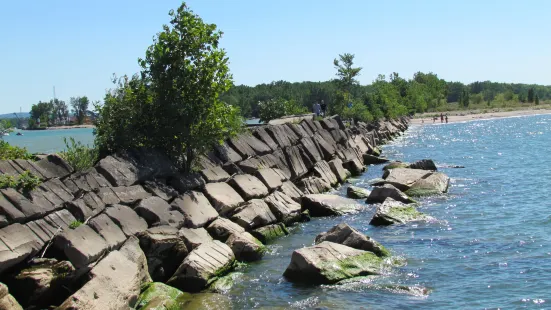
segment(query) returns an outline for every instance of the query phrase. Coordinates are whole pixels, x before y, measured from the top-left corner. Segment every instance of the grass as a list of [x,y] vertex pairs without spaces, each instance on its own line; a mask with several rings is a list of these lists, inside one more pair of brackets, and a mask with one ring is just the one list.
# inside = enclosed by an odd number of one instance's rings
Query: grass
[[36,188],[42,183],[41,179],[30,172],[26,171],[21,174],[17,176],[5,175],[7,174],[0,175],[0,189],[7,188],[13,188],[17,190],[20,190],[24,192],[29,192]]
[[99,154],[97,148],[93,147],[89,147],[83,144],[79,141],[75,141],[74,137],[70,137],[68,141],[65,137],[64,142],[66,146],[66,150],[60,153],[60,156],[66,160],[76,171],[82,171],[86,170],[90,168],[97,162]]

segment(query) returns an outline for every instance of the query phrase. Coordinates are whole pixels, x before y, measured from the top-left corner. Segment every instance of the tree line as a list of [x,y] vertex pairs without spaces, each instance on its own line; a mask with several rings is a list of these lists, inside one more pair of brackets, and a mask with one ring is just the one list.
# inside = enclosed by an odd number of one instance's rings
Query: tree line
[[75,117],[75,122],[80,125],[84,123],[88,113],[88,109],[90,102],[86,96],[80,97],[71,97],[68,105],[65,101],[57,99],[53,99],[49,101],[40,101],[36,104],[32,105],[28,122],[28,128],[33,129],[56,125],[67,125],[73,123],[70,119],[69,110],[69,106],[72,107],[72,113]]

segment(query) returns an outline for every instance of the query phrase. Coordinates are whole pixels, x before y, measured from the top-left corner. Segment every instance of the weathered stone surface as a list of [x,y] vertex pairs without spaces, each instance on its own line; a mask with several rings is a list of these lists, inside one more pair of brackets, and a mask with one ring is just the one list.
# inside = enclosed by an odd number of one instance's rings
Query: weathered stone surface
[[171,226],[157,226],[137,234],[140,247],[147,258],[148,271],[154,281],[166,281],[176,270],[180,264],[188,254],[189,250],[180,235],[178,229]]
[[205,169],[201,171],[201,174],[205,181],[209,183],[218,182],[223,182],[230,178],[230,176],[222,167],[218,166],[209,169]]
[[347,189],[347,196],[348,198],[357,199],[363,199],[367,198],[370,194],[371,192],[367,189],[359,187],[353,186],[349,186]]
[[383,171],[384,171],[397,168],[408,168],[410,164],[405,162],[395,161],[389,163],[383,167]]
[[235,257],[231,249],[226,244],[216,241],[202,244],[191,252],[184,260],[172,277],[168,280],[167,284],[185,291],[193,292],[197,292],[207,287],[220,276],[225,274],[232,269],[235,261]]
[[184,223],[184,216],[179,211],[173,210],[169,204],[164,200],[159,197],[154,196],[147,198],[140,201],[134,210],[140,216],[145,219],[149,226],[156,226],[169,225],[178,228],[182,227]]
[[279,147],[283,149],[292,145],[291,139],[288,134],[283,127],[284,126],[266,126],[265,129],[273,140],[277,143]]
[[268,205],[262,200],[258,199],[254,199],[249,201],[237,209],[235,214],[230,219],[247,230],[255,229],[255,228],[267,225],[276,222],[277,220],[275,216],[271,211]]
[[46,173],[48,177],[53,178],[53,177],[62,178],[75,171],[73,169],[64,159],[57,155],[51,154],[42,159],[33,163],[41,170],[42,173]]
[[374,187],[370,194],[367,198],[366,203],[382,203],[389,197],[397,201],[405,203],[414,203],[415,201],[409,197],[404,193],[391,184],[385,184],[382,186]]
[[212,242],[213,238],[210,236],[205,228],[182,228],[178,233],[180,237],[185,243],[187,248],[191,251],[199,246],[204,243]]
[[225,242],[231,233],[240,233],[245,231],[245,229],[237,224],[228,219],[224,218],[218,218],[213,222],[206,228],[210,235],[215,239]]
[[[281,187],[282,183],[282,177],[284,181],[285,180],[285,176],[281,174],[276,172],[273,168],[264,168],[266,169],[261,169],[257,171],[256,176],[258,179],[262,181],[265,186],[270,190],[268,191],[273,191]],[[276,169],[280,171],[282,170]]]
[[253,130],[253,134],[267,145],[271,150],[275,151],[278,147],[277,143],[272,138],[266,131],[264,127],[260,127]]
[[15,299],[10,293],[9,295],[8,287],[2,283],[0,283],[0,309],[5,310],[23,310],[23,309],[19,303]]
[[304,138],[312,136],[306,131],[305,131],[303,127],[298,124],[294,123],[288,123],[284,125],[288,126],[299,138]]
[[435,171],[438,169],[437,168],[434,162],[430,159],[423,159],[421,160],[420,160],[410,164],[409,167],[409,168],[414,169],[419,169],[426,170]]
[[[42,217],[45,214],[53,210],[53,206],[50,204],[45,204],[37,205],[28,200],[27,198],[12,188],[6,188],[0,190],[1,193],[4,197],[7,200],[15,207],[24,214],[26,221]],[[9,206],[5,203],[3,204],[9,208]],[[12,211],[13,215],[17,215]]]
[[319,244],[294,251],[291,258],[291,261],[284,274],[287,279],[294,282],[325,283],[334,283],[346,279],[359,276],[372,275],[376,275],[381,273],[382,265],[382,259],[371,252],[359,250],[343,245],[331,242],[325,241]]
[[370,222],[370,225],[379,226],[385,226],[395,224],[404,224],[411,221],[416,221],[427,220],[430,218],[425,215],[421,213],[412,205],[407,205],[397,201],[391,198],[387,198],[384,203],[379,206],[375,214]]
[[226,183],[209,183],[204,186],[204,192],[206,196],[210,201],[215,209],[222,215],[232,211],[244,202],[243,198],[230,186]]
[[347,139],[346,133],[343,131],[339,129],[334,129],[329,131],[334,141],[337,143],[343,144],[346,143]]
[[[52,177],[46,173],[43,169],[37,166],[31,164],[31,161],[22,159],[16,159],[11,161],[13,168],[14,166],[19,173],[20,173],[24,171],[28,171],[34,175],[44,180],[51,178]],[[16,168],[20,168],[22,170],[20,170]]]
[[363,207],[355,201],[351,199],[345,198],[337,195],[321,194],[312,194],[310,195],[305,195],[302,200],[302,205],[304,209],[308,209],[311,216],[323,216],[340,215],[348,213],[353,213],[358,211]]
[[182,213],[184,217],[183,227],[194,228],[203,227],[214,220],[218,217],[218,213],[212,206],[203,193],[195,191],[188,191],[173,201],[171,205],[173,209],[177,210]]
[[112,186],[111,184],[103,175],[99,174],[95,168],[91,168],[86,171],[75,173],[67,177],[65,181],[69,181],[77,187],[70,190],[75,194],[79,191],[86,192],[99,189],[99,188]]
[[109,182],[115,186],[130,186],[135,184],[139,181],[139,177],[137,171],[137,167],[130,162],[113,156],[108,156],[99,161],[96,167],[97,171],[105,177]]
[[301,179],[298,183],[298,185],[300,189],[305,193],[303,194],[319,194],[328,191],[332,189],[331,184],[324,180],[320,178],[316,177],[307,177],[309,178]]
[[298,202],[300,202],[302,197],[304,194],[299,188],[295,186],[295,184],[290,181],[285,181],[287,182],[283,182],[282,186],[279,190],[287,196]]
[[314,174],[328,183],[332,186],[338,185],[339,181],[337,177],[332,170],[329,164],[325,161],[320,161],[315,164],[314,169]]
[[232,250],[237,260],[246,262],[260,260],[264,254],[266,250],[265,246],[257,239],[247,232],[245,232],[238,234],[231,234],[226,243]]
[[168,184],[179,192],[183,193],[190,190],[194,190],[204,186],[206,182],[198,172],[193,174],[185,175],[178,175],[170,179]]
[[118,225],[127,237],[134,235],[140,232],[145,231],[148,227],[147,222],[143,218],[139,217],[137,213],[130,208],[126,206],[122,205],[114,205],[105,209],[105,213],[112,219],[114,223]]
[[160,282],[151,282],[143,286],[139,297],[135,306],[135,309],[145,310],[150,309],[162,310],[171,309],[176,309],[181,308],[177,300],[180,296],[184,295],[188,295],[188,293],[183,293],[182,291]]
[[67,229],[55,237],[54,244],[59,250],[64,252],[69,261],[77,268],[82,268],[97,260],[109,247],[106,241],[90,227],[87,225],[81,225],[74,229]]
[[0,173],[12,176],[16,176],[20,174],[12,165],[9,160],[0,160]]
[[304,162],[300,153],[300,148],[296,147],[288,147],[284,149],[284,152],[288,167],[291,173],[291,179],[294,180],[302,177],[308,173],[308,168]]
[[51,213],[47,216],[43,218],[43,220],[58,230],[63,230],[68,227],[74,222],[76,221],[76,219],[68,210],[64,209],[63,209],[52,213]]
[[343,167],[349,171],[350,171],[352,175],[360,175],[365,169],[365,167],[361,164],[360,164],[359,160],[355,159],[356,160],[348,160],[344,162],[343,163]]
[[224,144],[216,144],[214,147],[215,153],[217,157],[225,163],[230,162],[238,162],[242,160],[243,158],[231,147],[226,143],[222,143]]
[[257,178],[251,175],[245,174],[243,175],[238,175],[229,181],[229,184],[246,200],[258,198],[263,198],[269,194],[268,188]]
[[105,203],[93,192],[86,192],[82,197],[68,203],[67,204],[67,209],[74,215],[76,219],[83,222],[87,219],[91,217],[95,216],[100,213],[105,209]]
[[26,216],[8,200],[2,195],[0,193],[0,214],[6,217],[9,222],[22,222],[25,220]]
[[0,254],[0,274],[22,261],[38,252],[44,244],[32,231],[29,227],[16,223],[0,229]]
[[325,241],[329,241],[351,247],[360,250],[372,252],[380,257],[390,256],[390,252],[379,243],[378,242],[363,234],[354,228],[345,223],[341,223],[333,227],[329,231],[319,234],[315,239],[315,243],[318,244]]
[[342,160],[337,158],[328,162],[330,168],[333,173],[336,177],[339,182],[340,183],[344,183],[347,179],[349,176],[350,172],[349,172],[343,167]]
[[309,119],[305,119],[300,122],[300,123],[303,128],[308,132],[315,133],[317,130],[317,126],[314,125],[313,120]]
[[386,163],[390,161],[389,160],[383,157],[378,157],[368,154],[363,154],[363,160],[365,165],[378,164]]
[[134,186],[122,187],[113,187],[112,189],[119,199],[121,204],[132,205],[143,199],[151,197],[151,194],[144,190],[144,188],[140,185],[132,185]]
[[276,224],[269,225],[262,227],[258,228],[252,231],[251,230],[251,234],[260,241],[265,244],[269,243],[274,240],[281,237],[290,234],[286,227],[283,223],[278,223]]
[[74,197],[69,189],[58,179],[51,179],[41,184],[41,185],[44,189],[52,192],[60,198],[62,202],[70,201],[74,199]]
[[377,184],[375,185],[391,184],[400,190],[405,191],[409,189],[413,184],[419,180],[427,177],[432,172],[418,169],[394,168],[396,169],[386,170],[383,176],[384,182],[381,184]]
[[257,170],[265,168],[269,168],[270,167],[263,162],[258,158],[252,157],[242,161],[237,164],[241,171],[245,173],[252,174],[256,174]]
[[267,204],[272,212],[275,216],[278,222],[282,222],[288,224],[295,222],[300,220],[301,216],[301,205],[295,201],[290,197],[281,192],[277,191],[263,199]]
[[447,175],[439,172],[435,172],[425,178],[417,181],[406,191],[407,195],[418,197],[419,196],[436,195],[446,193],[449,187],[450,179]]
[[122,231],[106,214],[101,214],[96,217],[90,220],[88,224],[91,228],[101,236],[106,242],[108,246],[109,250],[117,249],[126,241],[126,237]]
[[103,203],[107,205],[111,205],[120,203],[120,199],[110,187],[104,187],[106,188],[102,188],[98,189],[96,193]]
[[165,200],[165,201],[169,201],[178,196],[178,192],[173,188],[167,185],[165,181],[157,180],[153,180],[155,181],[146,181],[143,186],[143,187],[147,192],[159,197]]
[[[247,132],[241,134],[236,137],[229,140],[232,145],[234,146],[238,153],[239,153],[244,157],[258,155],[263,155],[271,152],[273,150],[269,146],[262,141],[257,138],[253,135]],[[249,151],[252,150],[252,153]]]
[[303,146],[306,153],[310,158],[312,162],[317,162],[323,159],[321,152],[318,148],[318,147],[310,137],[306,137],[306,138],[301,139],[301,145]]

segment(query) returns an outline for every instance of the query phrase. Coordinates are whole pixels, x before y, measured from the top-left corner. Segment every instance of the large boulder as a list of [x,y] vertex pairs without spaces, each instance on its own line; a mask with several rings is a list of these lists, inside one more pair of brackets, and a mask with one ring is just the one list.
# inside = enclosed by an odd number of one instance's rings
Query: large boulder
[[10,294],[9,293],[8,288],[5,284],[1,283],[0,284],[0,309],[5,310],[24,310],[14,297]]
[[416,182],[421,179],[425,178],[432,173],[429,171],[416,169],[398,168],[394,168],[396,169],[386,170],[383,176],[384,182],[381,184],[377,184],[375,185],[392,184],[397,188],[402,191],[406,191]]
[[202,244],[191,252],[184,260],[172,277],[168,280],[167,284],[188,292],[197,292],[202,290],[208,286],[219,277],[224,275],[234,267],[235,259],[232,249],[225,244],[216,240],[212,242]]
[[435,172],[426,178],[421,179],[414,183],[406,192],[408,195],[417,197],[420,196],[436,195],[446,193],[449,187],[450,179],[447,175],[439,172]]
[[409,166],[410,164],[406,162],[396,161],[392,161],[383,167],[383,171],[389,170],[397,168],[409,168]]
[[257,178],[261,180],[265,186],[270,190],[268,191],[273,191],[277,189],[282,186],[282,181],[286,180],[282,175],[278,173],[272,168],[262,168],[264,169],[259,169],[256,174]]
[[404,224],[411,221],[417,221],[428,220],[429,217],[420,212],[416,209],[414,205],[410,204],[406,204],[396,201],[391,198],[387,198],[384,203],[379,206],[375,214],[370,222],[370,225],[379,226],[386,226],[394,224]]
[[95,261],[103,255],[109,248],[109,246],[105,240],[88,225],[81,225],[73,229],[67,229],[55,237],[54,242],[55,247],[62,251],[72,264],[77,268],[82,268]]
[[381,273],[383,263],[382,259],[371,252],[359,250],[343,245],[331,242],[325,241],[313,246],[300,249],[293,252],[290,263],[284,273],[285,277],[292,282],[327,283],[334,283],[346,279],[359,276],[372,275],[376,275]]
[[37,253],[45,243],[37,237],[29,227],[16,223],[0,229],[0,249],[0,273],[1,273]]
[[218,213],[212,206],[203,193],[195,191],[189,191],[177,198],[172,202],[171,207],[181,212],[184,216],[184,227],[193,228],[202,227],[213,221],[218,217]]
[[158,226],[169,225],[178,228],[182,227],[184,223],[184,216],[178,211],[172,209],[170,204],[161,198],[156,196],[151,197],[147,198],[140,201],[134,210],[143,218],[145,219],[149,226]]
[[270,208],[265,201],[258,199],[254,199],[249,201],[242,206],[237,209],[235,214],[231,218],[234,222],[238,224],[247,230],[253,229],[270,224],[275,223],[277,220],[275,216],[270,209]]
[[146,191],[167,201],[169,201],[173,199],[178,196],[178,192],[173,188],[167,185],[165,181],[161,180],[155,180],[151,181],[146,181],[143,186],[143,187]]
[[109,250],[118,249],[127,239],[125,235],[121,229],[105,214],[101,214],[94,218],[89,221],[88,225],[102,237],[107,243]]
[[325,180],[318,177],[310,177],[302,179],[298,182],[298,185],[305,194],[320,194],[328,191],[332,189],[331,184],[326,181]]
[[363,234],[354,228],[345,223],[341,223],[333,227],[328,231],[320,234],[315,238],[315,243],[318,244],[325,241],[329,241],[351,247],[360,250],[372,252],[380,257],[390,256],[390,252],[378,242]]
[[362,199],[367,198],[370,194],[371,192],[367,189],[359,187],[353,186],[349,186],[347,189],[347,197],[354,199]]
[[266,247],[257,239],[254,236],[247,232],[236,234],[231,234],[226,243],[232,250],[237,260],[246,262],[260,260],[266,251]]
[[323,216],[340,215],[348,213],[353,213],[359,211],[363,206],[351,199],[345,198],[337,195],[323,194],[313,194],[311,195],[307,195],[303,197],[302,204],[303,208],[309,210],[311,216]]
[[214,167],[207,169],[201,170],[201,174],[205,181],[209,183],[219,182],[223,182],[230,178],[230,176],[222,167],[218,166],[214,166]]
[[415,201],[409,197],[404,193],[391,184],[385,184],[382,186],[374,187],[370,194],[365,201],[368,203],[382,203],[389,197],[397,201],[405,203],[414,203]]
[[213,238],[209,234],[205,228],[182,228],[178,233],[180,237],[184,242],[186,246],[190,251],[205,243],[212,242]]
[[160,282],[151,282],[144,285],[141,290],[141,294],[140,294],[136,304],[135,309],[140,310],[150,310],[154,309],[158,310],[179,309],[177,300],[180,296],[185,295],[191,295],[191,294],[183,292],[175,288]]
[[224,215],[229,212],[230,212],[236,208],[244,202],[243,198],[230,186],[226,183],[209,183],[204,186],[204,192],[211,202],[213,206],[220,214]]
[[285,183],[284,181],[280,190],[283,193],[295,201],[300,202],[301,199],[304,194],[295,184],[290,181],[286,181]]
[[224,218],[219,218],[211,223],[207,228],[207,230],[211,236],[215,239],[225,242],[229,236],[233,233],[238,233],[245,232],[245,229],[237,224],[228,219]]
[[289,234],[289,232],[286,227],[283,223],[274,224],[265,226],[254,230],[251,233],[253,236],[263,243],[266,244],[276,239]]
[[270,209],[277,219],[277,221],[282,222],[287,224],[299,221],[301,216],[301,205],[282,192],[276,191],[264,199]]
[[332,171],[338,179],[339,183],[343,183],[350,177],[351,173],[343,167],[343,164],[341,159],[336,158],[328,162],[329,165]]
[[238,175],[229,181],[229,184],[233,186],[236,191],[246,200],[258,198],[262,198],[268,195],[269,191],[267,187],[257,178],[251,175],[245,174],[241,175]]
[[389,160],[383,157],[379,157],[369,154],[363,154],[363,156],[364,164],[366,165],[375,164],[373,165],[378,164],[387,163]]
[[187,256],[189,251],[184,241],[181,237],[177,228],[170,226],[158,226],[137,234],[140,246],[147,258],[148,268],[149,273],[153,281],[166,281],[176,270],[185,257]]
[[119,226],[124,234],[128,237],[136,234],[140,232],[144,231],[148,228],[148,224],[143,218],[139,217],[137,213],[129,207],[122,205],[115,205],[110,207],[106,208],[105,213],[113,222]]
[[426,170],[435,171],[438,169],[437,168],[434,162],[430,159],[424,159],[417,161],[409,165],[409,168],[414,169],[419,169]]
[[314,175],[324,180],[332,186],[336,186],[339,182],[338,178],[337,177],[332,170],[329,164],[325,161],[318,161],[314,166]]

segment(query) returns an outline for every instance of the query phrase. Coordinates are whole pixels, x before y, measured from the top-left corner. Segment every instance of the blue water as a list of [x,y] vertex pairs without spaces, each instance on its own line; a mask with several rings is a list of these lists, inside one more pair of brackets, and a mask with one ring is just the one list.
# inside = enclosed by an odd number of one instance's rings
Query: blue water
[[[547,190],[551,185],[551,157],[548,152],[551,141],[551,116],[546,115],[428,126],[410,128],[405,135],[383,149],[387,157],[406,161],[431,158],[441,165],[464,165],[464,169],[440,169],[452,178],[449,195],[422,199],[420,210],[436,218],[435,222],[376,228],[368,225],[374,211],[373,207],[367,207],[362,213],[343,217],[318,218],[293,228],[292,233],[270,246],[270,253],[261,261],[241,268],[243,273],[229,292],[237,309],[257,308],[408,309],[549,308],[551,303],[551,196]],[[366,281],[344,286],[307,286],[290,284],[281,275],[288,264],[293,250],[312,244],[316,235],[342,221],[346,222],[387,246],[396,255],[408,261],[404,267],[395,268],[392,274],[370,282]],[[394,284],[430,289],[429,295],[407,293],[386,288]],[[366,186],[366,180],[381,176],[381,166],[372,166],[367,173],[352,182],[359,186]],[[337,191],[344,195],[345,186]]]
[[[28,151],[32,153],[46,153],[46,154],[59,152],[65,149],[64,137],[68,138],[72,137],[77,141],[79,141],[86,145],[92,146],[94,140],[93,129],[89,128],[77,128],[75,129],[41,130],[19,130],[12,132],[9,136],[5,136],[4,140],[8,142],[12,145],[14,145],[27,148]],[[23,135],[19,137],[15,134],[20,131]]]

